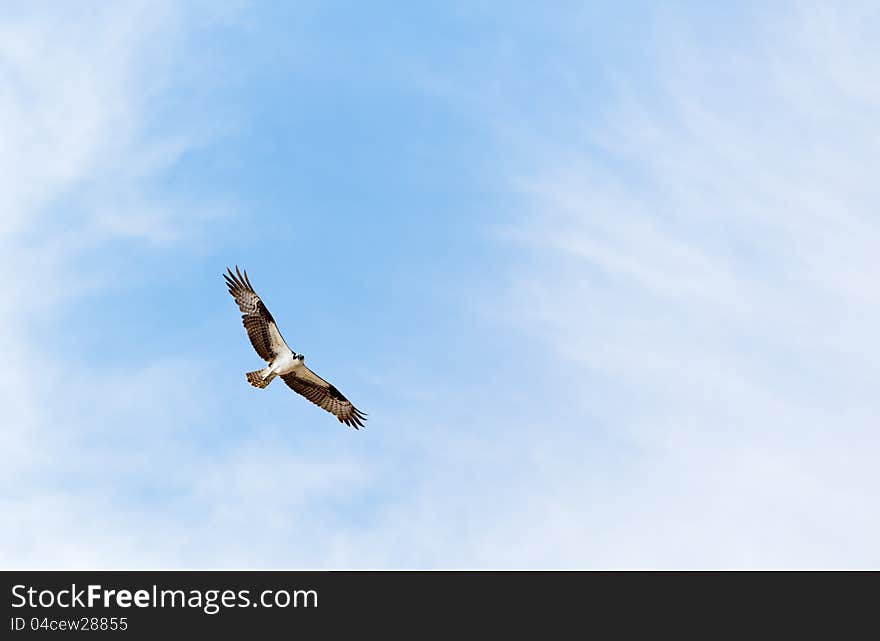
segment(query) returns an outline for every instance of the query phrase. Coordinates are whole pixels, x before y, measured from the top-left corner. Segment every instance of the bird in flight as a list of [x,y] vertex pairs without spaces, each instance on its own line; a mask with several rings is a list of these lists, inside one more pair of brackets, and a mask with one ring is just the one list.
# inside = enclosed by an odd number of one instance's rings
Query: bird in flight
[[304,363],[304,355],[295,353],[284,341],[272,316],[251,285],[246,270],[243,275],[236,266],[235,272],[228,268],[224,276],[229,291],[242,313],[242,321],[251,343],[259,356],[269,364],[266,368],[246,373],[247,380],[252,386],[263,389],[278,375],[292,389],[313,403],[334,415],[340,422],[356,429],[364,426],[365,414],[354,407],[352,403],[335,387],[310,370]]

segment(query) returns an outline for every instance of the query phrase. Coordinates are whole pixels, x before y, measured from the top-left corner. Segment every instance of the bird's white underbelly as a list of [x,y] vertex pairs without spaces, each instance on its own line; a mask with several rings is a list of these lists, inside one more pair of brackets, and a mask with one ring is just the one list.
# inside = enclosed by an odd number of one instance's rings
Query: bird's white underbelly
[[280,375],[288,374],[302,366],[302,362],[298,359],[296,359],[292,353],[279,356],[274,360],[270,366],[273,371]]

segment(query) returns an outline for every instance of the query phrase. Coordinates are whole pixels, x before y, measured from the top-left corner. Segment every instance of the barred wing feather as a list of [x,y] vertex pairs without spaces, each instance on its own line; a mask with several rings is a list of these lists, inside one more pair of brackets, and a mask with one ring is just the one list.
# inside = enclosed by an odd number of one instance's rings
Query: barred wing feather
[[356,429],[363,426],[367,416],[355,407],[339,390],[303,365],[295,372],[287,374],[281,376],[282,380],[292,389],[313,403],[337,417],[339,421]]
[[230,293],[233,297],[242,314],[242,322],[252,345],[259,356],[267,362],[271,362],[276,356],[289,348],[280,333],[272,316],[251,285],[246,270],[243,275],[236,266],[235,273],[227,267],[227,273],[223,274]]

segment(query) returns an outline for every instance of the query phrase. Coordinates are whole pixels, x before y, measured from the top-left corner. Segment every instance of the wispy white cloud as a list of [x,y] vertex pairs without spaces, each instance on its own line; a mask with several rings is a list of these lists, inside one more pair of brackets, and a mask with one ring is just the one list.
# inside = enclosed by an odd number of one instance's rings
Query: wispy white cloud
[[[871,462],[880,452],[876,423],[880,405],[872,389],[880,371],[880,344],[876,339],[880,305],[876,281],[880,227],[875,210],[880,193],[870,171],[880,146],[871,116],[880,105],[875,81],[880,62],[868,29],[880,18],[875,10],[824,9],[753,17],[755,32],[739,46],[721,48],[695,38],[658,40],[657,58],[640,85],[630,85],[600,120],[585,126],[586,136],[558,144],[565,153],[544,158],[546,170],[520,184],[530,212],[506,234],[531,249],[533,260],[519,271],[510,308],[527,310],[520,323],[582,372],[580,404],[621,441],[639,449],[639,460],[613,508],[600,508],[600,522],[587,522],[588,505],[561,502],[568,525],[605,539],[598,547],[570,550],[570,559],[590,564],[661,565],[876,565],[880,518],[875,508],[880,477]],[[608,384],[617,400],[609,406]]]
[[6,276],[0,308],[0,351],[5,356],[0,382],[4,398],[1,440],[6,462],[1,473],[3,565],[75,565],[135,563],[137,549],[127,542],[139,525],[125,522],[128,500],[118,495],[118,476],[107,472],[157,463],[141,460],[145,452],[175,460],[174,430],[193,418],[189,398],[174,381],[193,374],[190,362],[158,359],[121,370],[52,352],[50,336],[66,329],[59,321],[84,294],[101,286],[99,278],[79,268],[80,261],[104,251],[120,238],[142,243],[167,242],[187,235],[191,225],[200,223],[200,211],[182,211],[153,188],[153,181],[193,144],[191,140],[155,135],[155,103],[174,79],[171,63],[180,63],[182,17],[173,3],[122,3],[87,8],[32,5],[23,11],[10,10],[0,25],[0,113],[4,124],[0,139],[0,268]]

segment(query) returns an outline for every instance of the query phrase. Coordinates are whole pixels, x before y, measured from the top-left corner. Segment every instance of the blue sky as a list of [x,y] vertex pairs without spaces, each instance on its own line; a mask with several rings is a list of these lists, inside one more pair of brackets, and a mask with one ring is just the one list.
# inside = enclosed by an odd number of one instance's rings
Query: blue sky
[[[876,160],[877,11],[869,3],[741,5],[721,10],[698,3],[418,3],[95,3],[11,3],[0,12],[0,210],[0,263],[8,276],[1,321],[4,471],[0,472],[0,562],[5,567],[421,567],[877,567],[879,456],[877,381],[880,372]],[[234,263],[246,268],[289,344],[371,416],[366,430],[354,433],[279,384],[255,391],[242,374],[259,366],[219,274]]]

